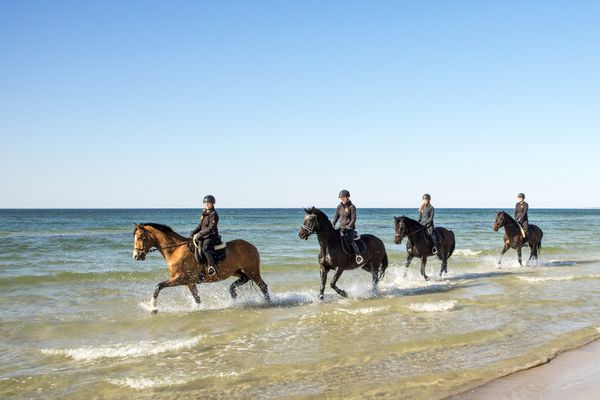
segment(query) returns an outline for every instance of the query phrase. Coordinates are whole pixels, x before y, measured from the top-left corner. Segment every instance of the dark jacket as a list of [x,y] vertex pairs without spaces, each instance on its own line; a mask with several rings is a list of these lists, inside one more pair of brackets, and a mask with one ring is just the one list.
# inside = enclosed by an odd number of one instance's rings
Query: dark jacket
[[204,210],[202,214],[200,222],[195,229],[191,232],[190,236],[194,236],[196,233],[200,233],[200,238],[217,237],[219,235],[217,226],[219,219],[217,212],[213,209],[211,210]]
[[516,221],[522,224],[523,224],[524,221],[528,221],[528,203],[523,201],[524,202],[520,202],[516,203],[514,217]]
[[332,222],[334,228],[339,219],[341,229],[355,229],[356,217],[356,207],[355,207],[350,200],[345,206],[342,202],[337,206],[335,216]]
[[428,204],[423,210],[423,212],[419,212],[419,216],[418,221],[422,226],[431,227],[435,226],[434,225],[434,217],[435,211],[434,207],[430,204]]

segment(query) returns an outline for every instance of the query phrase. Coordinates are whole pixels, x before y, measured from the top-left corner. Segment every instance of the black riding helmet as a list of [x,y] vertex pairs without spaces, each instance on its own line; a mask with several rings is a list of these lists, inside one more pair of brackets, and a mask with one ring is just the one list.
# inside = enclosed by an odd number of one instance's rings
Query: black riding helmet
[[520,198],[526,199],[525,198],[525,194],[523,193],[519,193],[517,197]]
[[346,197],[350,197],[350,192],[347,190],[341,190],[338,196],[338,198]]
[[424,199],[431,200],[431,196],[430,195],[426,193],[426,194],[423,195],[422,199]]
[[206,195],[203,200],[203,203],[210,203],[215,204],[216,202],[215,197],[211,195]]

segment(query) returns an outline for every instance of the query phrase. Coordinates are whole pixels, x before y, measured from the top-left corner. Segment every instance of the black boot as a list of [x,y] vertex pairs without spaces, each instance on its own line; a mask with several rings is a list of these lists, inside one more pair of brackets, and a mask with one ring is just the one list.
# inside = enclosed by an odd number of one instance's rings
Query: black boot
[[357,264],[362,264],[364,260],[362,256],[360,255],[360,251],[357,244],[356,243],[356,242],[353,237],[350,241],[351,246],[355,254],[355,259]]
[[437,244],[437,242],[435,232],[432,232],[431,237],[433,246],[432,249],[432,254],[435,255],[438,253]]
[[211,276],[215,275],[217,273],[216,264],[214,260],[214,256],[212,250],[208,250],[204,252],[207,260],[208,268],[208,275]]

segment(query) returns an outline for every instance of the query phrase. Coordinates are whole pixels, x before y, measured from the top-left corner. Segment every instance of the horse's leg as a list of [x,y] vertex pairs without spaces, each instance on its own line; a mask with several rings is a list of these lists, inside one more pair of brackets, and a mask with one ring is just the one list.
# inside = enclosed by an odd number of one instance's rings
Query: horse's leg
[[404,276],[405,278],[407,275],[409,266],[413,258],[413,256],[409,254],[408,253],[407,258],[405,265],[405,269]]
[[158,312],[157,303],[157,298],[160,292],[163,288],[168,287],[178,286],[183,284],[181,276],[176,278],[160,282],[155,288],[152,300],[151,301],[151,312],[155,314]]
[[373,268],[372,271],[372,290],[373,294],[377,294],[378,289],[379,277],[379,268]]
[[338,280],[342,274],[344,270],[340,267],[337,268],[337,269],[330,285],[332,289],[334,289],[339,295],[343,297],[347,297],[347,293],[343,290],[338,288],[336,284]]
[[250,279],[256,283],[263,294],[264,298],[269,304],[271,301],[270,296],[268,291],[268,287],[266,283],[264,281],[261,276],[259,272],[253,273],[249,273],[248,271],[248,275]]
[[530,256],[526,264],[527,265],[529,265],[531,260],[534,259],[536,260],[536,265],[537,263],[538,258],[537,249],[537,245],[536,243],[532,245],[530,245]]
[[241,274],[240,278],[235,281],[230,285],[229,289],[230,295],[232,299],[236,299],[237,297],[237,288],[243,285],[248,282],[250,278],[245,274],[242,272],[239,273]]
[[201,301],[197,288],[196,283],[191,283],[187,285],[197,305],[200,305]]
[[321,282],[319,298],[321,300],[323,300],[324,296],[324,292],[327,279],[327,277],[329,269],[328,269],[321,265],[320,270]]
[[498,263],[499,268],[500,267],[502,258],[504,254],[508,251],[509,247],[509,245],[505,243],[501,251],[500,256]]
[[425,256],[421,257],[421,274],[427,282],[429,279],[429,278],[426,273],[425,269],[427,261],[427,257],[423,257]]
[[445,250],[442,258],[442,262],[439,276],[441,277],[444,272],[447,273],[447,257],[448,259],[447,253]]
[[523,266],[522,261],[522,248],[519,246],[517,246],[517,249],[518,261],[521,267]]

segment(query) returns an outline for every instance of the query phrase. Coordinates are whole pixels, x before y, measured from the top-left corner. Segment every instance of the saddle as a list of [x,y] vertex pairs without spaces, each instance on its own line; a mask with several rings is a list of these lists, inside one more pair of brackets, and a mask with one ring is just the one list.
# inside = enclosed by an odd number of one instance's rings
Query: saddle
[[[212,250],[214,257],[215,262],[218,264],[222,262],[225,258],[226,248],[226,244],[222,242],[220,235],[217,240],[213,241]],[[202,249],[200,245],[200,241],[193,241],[194,245],[194,253],[196,261],[201,265],[206,265],[207,263],[206,258],[202,252]]]
[[[356,235],[353,240],[354,240],[360,252],[360,254],[364,253],[367,247],[365,243],[362,239],[360,235]],[[342,243],[342,247],[345,253],[352,255],[356,255],[351,245],[347,242],[348,238],[341,238]]]
[[[436,231],[437,227],[433,229],[433,234],[435,237],[436,243],[438,247],[439,247],[442,241],[442,237],[441,237],[439,232]],[[425,229],[423,232],[423,236],[426,242],[432,244],[433,244],[431,238]]]

